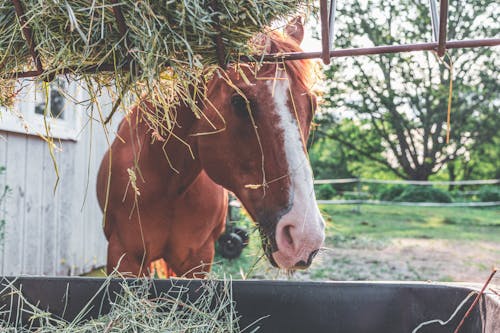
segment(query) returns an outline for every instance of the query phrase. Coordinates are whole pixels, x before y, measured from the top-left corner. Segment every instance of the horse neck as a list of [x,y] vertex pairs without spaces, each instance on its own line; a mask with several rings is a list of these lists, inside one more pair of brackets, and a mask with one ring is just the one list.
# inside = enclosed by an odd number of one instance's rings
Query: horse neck
[[147,131],[146,139],[155,141],[149,146],[151,159],[150,163],[154,164],[157,171],[161,176],[161,181],[168,190],[168,195],[177,196],[192,184],[196,178],[201,172],[202,168],[198,156],[197,141],[195,137],[191,136],[192,132],[197,120],[191,109],[181,104],[173,113],[177,115],[171,133],[163,134],[163,138],[151,138],[152,132],[150,128]]

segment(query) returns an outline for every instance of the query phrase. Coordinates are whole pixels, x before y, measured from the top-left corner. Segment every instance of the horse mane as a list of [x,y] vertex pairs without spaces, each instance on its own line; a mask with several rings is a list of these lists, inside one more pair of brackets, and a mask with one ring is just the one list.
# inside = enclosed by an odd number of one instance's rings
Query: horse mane
[[[261,33],[254,37],[251,42],[252,44],[258,51],[268,53],[277,53],[301,52],[302,50],[296,40],[284,34],[277,31],[272,31],[267,33]],[[313,69],[314,61],[307,59],[302,59],[298,60],[289,60],[281,62],[285,68],[288,75],[293,76],[296,81],[308,90],[311,89],[315,82],[313,75]],[[272,64],[277,64],[273,62]]]

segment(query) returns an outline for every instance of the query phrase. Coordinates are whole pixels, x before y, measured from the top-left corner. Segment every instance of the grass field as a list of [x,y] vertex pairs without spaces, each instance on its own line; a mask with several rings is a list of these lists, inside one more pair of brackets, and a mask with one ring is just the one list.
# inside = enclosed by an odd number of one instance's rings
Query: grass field
[[[258,234],[247,219],[238,224],[250,230],[250,243],[237,260],[227,260],[216,254],[211,276],[217,278],[229,278],[237,279],[248,278],[317,280],[423,280],[483,282],[493,266],[500,267],[500,208],[442,208],[365,205],[358,211],[356,206],[337,206],[321,206],[327,224],[325,247],[309,270],[297,272],[291,275],[272,268],[263,255]],[[500,276],[492,282],[500,285]]]
[[218,257],[214,266],[214,275],[219,277],[231,275],[235,278],[283,278],[315,280],[428,280],[451,281],[471,281],[480,282],[487,276],[493,265],[500,266],[500,208],[442,208],[365,205],[358,212],[356,206],[321,206],[327,222],[325,249],[307,272],[299,272],[290,276],[282,274],[271,268],[264,258],[254,265],[262,254],[257,234],[252,234],[251,243],[239,259],[231,261]]
[[355,237],[359,236],[368,237],[374,240],[383,240],[393,238],[434,238],[454,240],[466,240],[500,242],[500,209],[470,208],[455,208],[392,206],[379,206],[371,205],[361,206],[360,213],[356,213],[354,206],[338,206],[322,206],[323,210],[328,220],[327,227],[327,234],[330,240],[334,242],[340,237]]

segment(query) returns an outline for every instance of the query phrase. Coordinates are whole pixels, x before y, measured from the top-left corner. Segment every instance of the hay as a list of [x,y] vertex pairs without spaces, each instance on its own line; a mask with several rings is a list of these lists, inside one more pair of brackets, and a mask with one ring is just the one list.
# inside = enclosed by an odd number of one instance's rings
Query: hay
[[[168,292],[152,295],[153,286],[152,280],[144,279],[138,279],[133,282],[124,280],[121,283],[121,292],[111,303],[111,311],[95,319],[85,320],[85,314],[91,310],[90,302],[79,314],[73,322],[69,322],[52,315],[48,312],[29,302],[22,296],[22,291],[16,288],[13,282],[3,286],[2,295],[11,294],[17,300],[10,309],[1,309],[0,331],[25,332],[72,332],[76,333],[93,332],[198,332],[241,332],[232,297],[231,282],[225,281],[204,280],[197,290],[201,295],[195,299],[189,300],[187,296],[188,290],[185,286],[177,285],[173,279],[172,287]],[[107,278],[96,296],[97,301],[102,293],[107,291],[112,278]],[[28,315],[31,324],[23,326],[20,320],[22,315]]]
[[[23,17],[32,32],[33,43],[44,70],[41,79],[50,80],[54,75],[63,74],[80,79],[88,76],[88,67],[106,65],[111,74],[100,71],[91,77],[101,84],[116,84],[119,97],[130,91],[136,96],[140,96],[145,92],[153,99],[157,106],[162,106],[167,112],[166,119],[168,124],[168,111],[183,102],[191,106],[194,112],[198,112],[192,87],[199,86],[218,64],[217,36],[221,37],[225,52],[225,62],[236,62],[241,54],[252,54],[252,48],[248,41],[258,32],[265,31],[273,21],[298,13],[312,4],[312,0],[235,0],[219,1],[209,0],[163,1],[146,0],[142,1],[121,1],[116,4],[112,1],[84,0],[23,0],[22,5],[25,13]],[[37,70],[23,34],[12,0],[0,0],[0,105],[12,102],[13,90],[6,87],[12,84],[5,80],[19,72]],[[128,30],[122,35],[112,6],[119,6]],[[94,92],[100,88],[90,87]]]

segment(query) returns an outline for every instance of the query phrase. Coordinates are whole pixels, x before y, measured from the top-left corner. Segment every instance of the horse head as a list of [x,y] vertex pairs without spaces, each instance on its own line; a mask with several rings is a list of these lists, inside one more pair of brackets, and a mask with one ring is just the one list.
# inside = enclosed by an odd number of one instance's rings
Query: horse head
[[[196,129],[198,152],[202,167],[212,180],[233,192],[240,200],[260,230],[266,255],[273,265],[286,269],[307,268],[324,241],[324,221],[317,206],[313,186],[313,175],[307,155],[306,146],[309,130],[316,106],[316,98],[310,90],[311,66],[308,60],[266,63],[251,65],[233,65],[225,71],[220,71],[207,83],[206,98],[203,118]],[[283,36],[275,32],[256,37],[254,43],[262,51],[274,53],[300,51],[299,45],[303,37],[303,27],[299,19],[288,25]]]

